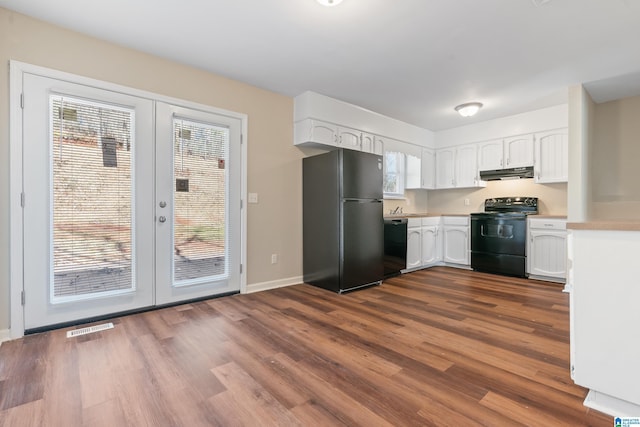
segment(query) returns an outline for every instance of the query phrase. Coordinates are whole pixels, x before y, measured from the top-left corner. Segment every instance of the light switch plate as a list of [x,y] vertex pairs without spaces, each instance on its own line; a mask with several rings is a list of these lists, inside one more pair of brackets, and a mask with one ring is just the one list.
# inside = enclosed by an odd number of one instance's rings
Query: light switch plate
[[248,193],[248,203],[257,204],[258,202],[258,194],[256,193]]

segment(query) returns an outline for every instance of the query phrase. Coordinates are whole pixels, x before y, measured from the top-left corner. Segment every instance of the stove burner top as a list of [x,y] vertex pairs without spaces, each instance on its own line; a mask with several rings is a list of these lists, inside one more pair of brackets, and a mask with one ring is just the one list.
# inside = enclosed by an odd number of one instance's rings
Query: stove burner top
[[496,198],[486,199],[484,204],[485,208],[485,213],[511,213],[534,214],[538,213],[538,197],[503,197],[501,198]]

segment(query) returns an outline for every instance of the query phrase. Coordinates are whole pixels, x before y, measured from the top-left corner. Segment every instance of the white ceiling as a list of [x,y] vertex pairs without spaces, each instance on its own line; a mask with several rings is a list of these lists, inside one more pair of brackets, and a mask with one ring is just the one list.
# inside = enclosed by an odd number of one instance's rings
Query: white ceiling
[[[339,6],[327,8],[318,5],[315,0],[121,0],[99,1],[73,0],[0,0],[0,6],[106,40],[193,66],[292,97],[310,89],[431,130],[440,130],[509,115],[566,102],[567,86],[640,72],[640,0],[346,0]],[[453,109],[456,104],[478,100],[486,105],[475,117],[462,119]]]

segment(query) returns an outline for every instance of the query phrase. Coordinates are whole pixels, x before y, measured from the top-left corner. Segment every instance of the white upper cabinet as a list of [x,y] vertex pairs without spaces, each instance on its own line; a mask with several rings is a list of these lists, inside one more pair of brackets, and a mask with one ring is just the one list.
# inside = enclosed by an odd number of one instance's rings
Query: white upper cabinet
[[456,151],[455,170],[455,186],[463,188],[466,187],[473,187],[477,186],[478,182],[477,151],[477,144],[470,144],[463,146],[457,147]]
[[453,188],[455,187],[455,148],[447,148],[445,149],[440,149],[436,151],[435,159],[436,167],[436,188],[440,189]]
[[478,171],[497,170],[503,168],[504,150],[502,138],[497,140],[487,141],[478,144]]
[[535,143],[535,163],[534,170],[536,183],[568,182],[568,132],[566,128],[561,130],[536,134]]
[[341,126],[315,119],[305,119],[294,123],[294,145],[313,144],[350,149],[372,153],[380,155],[384,154],[383,142],[384,138],[380,137],[352,128]]
[[421,149],[421,158],[408,154],[406,158],[406,189],[435,189],[436,173],[436,167],[435,154],[434,150],[428,149]]
[[428,149],[423,149],[422,154],[421,171],[422,187],[420,188],[427,189],[436,189],[436,168],[435,151]]
[[421,158],[410,154],[406,154],[405,185],[405,189],[417,189],[421,188]]
[[485,184],[478,181],[477,151],[478,144],[470,144],[451,148],[446,148],[437,150],[435,155],[436,171],[436,189],[477,187]]
[[385,150],[394,144],[392,142],[391,144],[388,142],[393,140],[390,138],[385,137],[377,135],[375,135],[373,141],[373,152],[376,154],[384,155]]
[[362,132],[358,130],[344,127],[338,127],[338,147],[343,148],[361,151],[362,147]]
[[376,154],[380,155],[384,155],[384,145],[382,139],[374,135],[362,132],[361,137],[361,149],[362,151]]
[[532,134],[504,139],[504,168],[510,168],[532,166],[534,165],[534,139]]
[[335,147],[338,146],[338,126],[333,124],[311,119],[307,119],[294,123],[294,145],[313,143],[331,146]]

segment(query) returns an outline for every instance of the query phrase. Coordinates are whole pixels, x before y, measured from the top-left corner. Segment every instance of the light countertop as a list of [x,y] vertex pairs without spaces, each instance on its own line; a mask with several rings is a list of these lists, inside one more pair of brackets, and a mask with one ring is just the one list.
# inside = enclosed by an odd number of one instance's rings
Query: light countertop
[[616,231],[640,231],[640,221],[626,221],[604,220],[600,220],[598,221],[574,222],[567,223],[567,229],[582,230],[593,230]]
[[447,216],[451,216],[464,217],[469,216],[469,214],[450,214],[444,213],[446,214],[436,213],[405,213],[401,214],[388,214],[384,215],[384,219],[393,219],[412,218],[435,217]]
[[[465,214],[458,213],[454,214],[448,213],[404,213],[402,214],[388,214],[384,215],[384,219],[392,219],[430,217],[450,216],[459,217],[465,217],[470,215],[469,213]],[[538,214],[530,216],[531,218],[550,219],[562,219],[566,220],[568,217],[561,215],[557,215]]]

